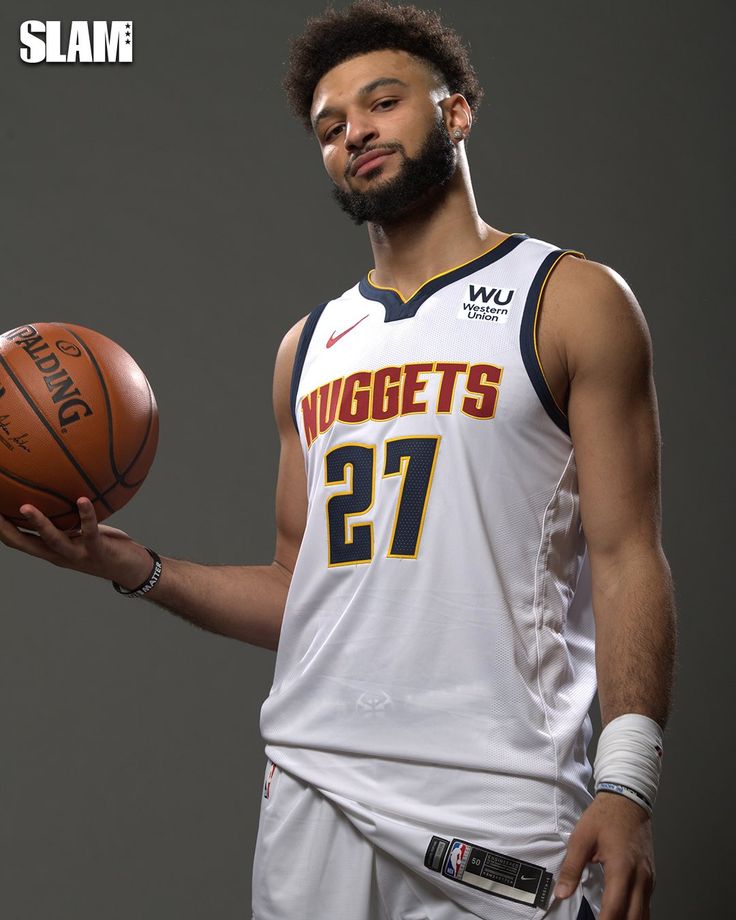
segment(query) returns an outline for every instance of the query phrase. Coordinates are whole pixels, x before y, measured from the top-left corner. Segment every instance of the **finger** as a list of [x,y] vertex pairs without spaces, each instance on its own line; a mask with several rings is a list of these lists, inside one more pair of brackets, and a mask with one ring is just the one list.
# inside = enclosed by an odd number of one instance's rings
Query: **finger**
[[650,875],[648,883],[645,887],[645,892],[642,916],[642,920],[651,920],[651,902],[655,886],[655,879],[653,875]]
[[[599,920],[628,920],[628,912],[633,884],[633,876],[620,867],[616,871],[608,862],[605,866],[605,879]],[[636,920],[639,920],[639,915],[633,914]]]
[[554,893],[557,898],[563,899],[569,897],[578,886],[583,871],[593,854],[595,840],[586,836],[579,832],[574,832],[569,839],[567,853],[559,873]]
[[644,920],[644,909],[643,892],[641,888],[635,887],[630,891],[627,907],[627,911],[623,916],[628,920]]
[[19,529],[15,524],[0,516],[0,542],[10,548],[15,549],[36,557],[48,559],[50,555],[48,550],[39,536]]
[[64,558],[72,558],[74,547],[68,536],[56,527],[45,515],[32,505],[25,504],[20,507],[20,513],[28,524],[38,535],[46,546],[51,552]]
[[93,503],[88,498],[80,498],[77,502],[77,507],[80,519],[80,532],[83,539],[88,542],[93,542],[98,538],[99,534],[97,518]]
[[642,868],[630,894],[629,911],[625,920],[649,920],[650,916],[650,903],[653,887],[653,880],[650,872],[646,868]]
[[9,521],[4,517],[0,514],[0,540],[3,540],[4,537],[11,537],[14,531],[17,531],[17,528]]

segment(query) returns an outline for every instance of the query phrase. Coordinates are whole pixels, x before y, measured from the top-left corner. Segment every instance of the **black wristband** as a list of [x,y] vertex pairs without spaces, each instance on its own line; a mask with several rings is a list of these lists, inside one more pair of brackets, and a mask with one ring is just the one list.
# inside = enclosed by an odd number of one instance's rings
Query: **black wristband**
[[158,554],[146,546],[146,550],[154,561],[153,568],[149,576],[138,588],[131,590],[126,589],[122,587],[116,582],[112,582],[115,591],[126,597],[143,597],[156,585],[160,578],[162,569],[162,565],[161,560]]

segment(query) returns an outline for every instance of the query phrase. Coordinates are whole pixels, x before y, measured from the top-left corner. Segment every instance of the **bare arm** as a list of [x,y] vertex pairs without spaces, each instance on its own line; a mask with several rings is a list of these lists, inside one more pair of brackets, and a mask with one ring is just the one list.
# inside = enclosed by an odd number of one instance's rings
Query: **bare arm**
[[675,647],[674,599],[670,570],[661,546],[660,437],[649,333],[639,305],[621,277],[600,265],[577,262],[573,270],[586,276],[577,289],[588,303],[579,305],[575,333],[569,340],[567,363],[571,382],[568,415],[578,470],[582,521],[590,557],[593,585],[593,605],[596,627],[596,660],[602,723],[629,712],[645,714],[665,726],[671,701]]
[[[305,526],[307,498],[303,456],[291,415],[290,402],[291,372],[303,319],[285,337],[278,352],[274,377],[274,409],[281,441],[281,450],[276,501],[277,540],[274,561],[268,566],[210,566],[164,557],[161,579],[145,597],[207,630],[271,649],[277,647],[288,589]],[[115,581],[127,588],[135,587],[146,579],[151,569],[151,560],[145,548],[116,529],[97,524],[91,502],[81,498],[79,505],[82,527],[80,536],[71,536],[58,530],[36,509],[29,505],[21,506],[29,527],[39,536],[22,532],[0,517],[0,542],[60,566]]]
[[[565,361],[570,382],[568,417],[578,471],[582,521],[591,562],[596,640],[596,662],[602,723],[626,713],[641,713],[664,726],[670,709],[675,651],[674,601],[671,574],[661,546],[660,439],[650,336],[638,303],[621,277],[599,264],[565,258],[551,278],[549,293],[563,318]],[[578,884],[586,862],[599,862],[605,866],[606,879],[600,920],[634,917],[649,918],[649,903],[654,884],[654,861],[650,818],[639,805],[612,793],[600,793],[582,816],[571,836],[556,894],[567,897]]]

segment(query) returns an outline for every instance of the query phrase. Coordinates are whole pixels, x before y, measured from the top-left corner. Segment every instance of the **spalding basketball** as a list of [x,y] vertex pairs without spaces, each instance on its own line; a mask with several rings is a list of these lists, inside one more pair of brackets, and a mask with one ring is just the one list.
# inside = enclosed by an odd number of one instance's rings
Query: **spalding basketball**
[[153,392],[143,372],[124,349],[96,331],[60,322],[23,325],[0,336],[0,514],[17,524],[24,524],[18,508],[25,503],[34,504],[62,531],[80,526],[75,499],[87,496],[93,503],[99,521],[125,505],[141,486],[153,462],[158,440],[158,412]]

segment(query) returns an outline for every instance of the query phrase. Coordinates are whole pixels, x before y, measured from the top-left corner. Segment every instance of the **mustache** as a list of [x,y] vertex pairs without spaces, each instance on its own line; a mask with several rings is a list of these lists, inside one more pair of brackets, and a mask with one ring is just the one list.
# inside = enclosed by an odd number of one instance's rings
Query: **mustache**
[[344,171],[344,177],[349,178],[352,174],[354,164],[358,157],[377,149],[393,150],[402,154],[406,159],[406,156],[403,144],[397,141],[385,142],[368,145],[355,153],[349,160]]

